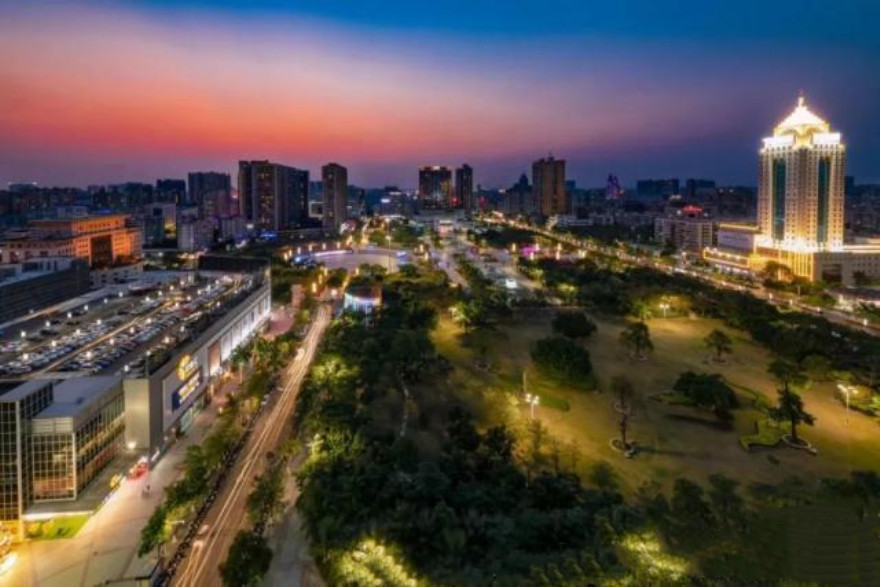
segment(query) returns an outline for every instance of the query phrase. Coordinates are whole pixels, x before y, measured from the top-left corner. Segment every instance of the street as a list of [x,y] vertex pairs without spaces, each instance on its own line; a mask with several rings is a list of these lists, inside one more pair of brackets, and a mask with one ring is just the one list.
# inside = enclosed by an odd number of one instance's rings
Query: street
[[[234,465],[235,469],[225,483],[204,522],[207,526],[207,533],[196,540],[172,581],[174,585],[195,587],[203,585],[221,585],[219,566],[225,559],[237,532],[248,527],[246,504],[254,479],[264,471],[267,460],[266,455],[276,449],[284,438],[284,433],[292,418],[299,389],[314,357],[324,332],[330,321],[331,311],[329,307],[322,305],[302,345],[303,353],[292,360],[284,373],[275,403],[261,414],[253,432]],[[300,585],[299,576],[289,576],[287,585]]]

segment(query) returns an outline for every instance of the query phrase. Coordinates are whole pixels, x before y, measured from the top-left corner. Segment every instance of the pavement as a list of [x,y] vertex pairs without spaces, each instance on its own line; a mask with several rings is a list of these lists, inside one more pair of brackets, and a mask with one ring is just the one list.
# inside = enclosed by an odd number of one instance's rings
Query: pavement
[[[246,503],[253,486],[253,480],[263,472],[267,462],[266,455],[276,449],[285,438],[285,433],[292,418],[301,384],[317,351],[322,336],[331,319],[331,309],[322,304],[303,342],[303,354],[291,361],[283,375],[279,390],[269,408],[262,412],[246,445],[242,450],[229,476],[204,521],[208,529],[207,534],[195,541],[187,556],[180,565],[172,581],[173,586],[196,587],[222,584],[218,566],[226,559],[230,547],[238,531],[250,528],[246,513]],[[296,587],[307,584],[300,579],[307,573],[306,563],[298,564],[299,557],[291,558],[292,566],[287,573],[285,585]],[[288,546],[296,553],[307,551],[307,542],[300,532],[289,534]],[[285,517],[285,522],[299,528],[298,519]]]
[[[202,442],[216,420],[217,398],[235,389],[238,383],[234,379],[226,382],[215,396],[215,401],[197,416],[187,435],[174,444],[152,470],[138,480],[126,480],[107,502],[74,537],[67,539],[25,542],[15,548],[19,559],[10,571],[0,577],[0,586],[91,587],[109,582],[133,585],[133,581],[123,580],[148,572],[155,563],[155,557],[138,558],[137,553],[141,530],[163,498],[164,489],[182,475],[182,466],[187,448]],[[143,490],[148,484],[151,489],[150,495],[144,495]]]

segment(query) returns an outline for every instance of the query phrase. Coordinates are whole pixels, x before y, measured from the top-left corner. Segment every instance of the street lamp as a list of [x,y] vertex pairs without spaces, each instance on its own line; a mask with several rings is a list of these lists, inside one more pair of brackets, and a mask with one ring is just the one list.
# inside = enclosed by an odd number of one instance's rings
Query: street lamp
[[659,304],[660,309],[663,313],[663,317],[666,318],[667,316],[667,312],[670,307],[669,303],[664,302]]
[[540,404],[540,398],[536,395],[528,393],[526,395],[526,402],[530,407],[530,415],[531,419],[534,419],[535,415],[534,411],[536,406]]

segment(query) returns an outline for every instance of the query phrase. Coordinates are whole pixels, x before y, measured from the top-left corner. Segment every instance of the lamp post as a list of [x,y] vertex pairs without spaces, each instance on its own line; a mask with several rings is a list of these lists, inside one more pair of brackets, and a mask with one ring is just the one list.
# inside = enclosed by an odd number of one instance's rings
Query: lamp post
[[668,303],[662,302],[664,303],[660,303],[659,307],[663,313],[663,317],[666,318],[667,316],[667,312],[670,306]]
[[386,239],[388,250],[388,270],[390,273],[391,269],[391,258],[392,260],[391,242],[392,238],[390,234],[386,234]]
[[540,401],[539,396],[530,394],[526,393],[526,402],[530,407],[530,415],[531,419],[535,419],[535,406],[539,405]]

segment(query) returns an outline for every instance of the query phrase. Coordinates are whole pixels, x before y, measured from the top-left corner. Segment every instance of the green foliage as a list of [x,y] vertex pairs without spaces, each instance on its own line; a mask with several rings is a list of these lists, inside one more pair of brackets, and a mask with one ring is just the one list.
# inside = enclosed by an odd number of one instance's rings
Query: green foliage
[[568,338],[575,339],[586,338],[593,334],[597,328],[595,323],[583,312],[571,311],[559,311],[556,315],[552,323],[553,330],[559,334]]
[[583,487],[575,476],[557,469],[552,443],[538,421],[520,447],[505,426],[478,430],[470,414],[459,407],[432,417],[432,422],[443,422],[445,431],[432,451],[425,455],[410,439],[379,431],[369,417],[375,401],[396,386],[404,351],[421,345],[422,366],[411,375],[425,384],[441,385],[444,362],[436,356],[427,333],[433,322],[422,315],[424,307],[448,307],[448,287],[441,287],[424,295],[411,295],[425,277],[421,267],[417,276],[395,276],[382,311],[370,325],[345,315],[331,325],[318,360],[310,371],[297,400],[297,428],[310,445],[310,457],[298,474],[300,490],[297,506],[316,559],[334,584],[379,585],[396,585],[394,577],[420,577],[417,584],[432,584],[487,585],[496,576],[499,585],[522,584],[536,564],[554,574],[578,573],[567,560],[572,558],[591,578],[616,565],[610,541],[633,521],[629,517],[611,515],[622,499],[614,490],[599,493]]
[[721,360],[724,354],[728,354],[732,352],[732,339],[725,333],[719,329],[715,329],[708,334],[704,340],[705,345],[716,353],[716,359]]
[[255,587],[261,584],[262,580],[269,568],[272,558],[272,552],[263,537],[247,531],[239,531],[231,545],[228,557],[219,567],[224,587]]
[[649,330],[647,324],[643,322],[637,322],[629,324],[621,333],[620,338],[621,344],[634,356],[638,358],[643,358],[646,353],[653,350],[653,344],[650,338]]
[[732,417],[729,410],[738,407],[739,403],[735,393],[719,374],[699,374],[689,371],[681,374],[672,388],[691,405],[698,408],[712,411],[720,421],[729,421]]
[[164,505],[160,505],[153,513],[148,520],[147,524],[141,529],[140,541],[138,549],[138,556],[141,557],[145,556],[154,550],[160,544],[166,540],[166,533],[167,509]]
[[280,513],[284,505],[282,500],[284,485],[284,474],[287,460],[283,458],[273,458],[264,472],[256,480],[253,488],[247,499],[247,511],[253,525],[258,525],[272,519]]
[[750,435],[745,435],[741,437],[739,441],[741,446],[748,452],[753,446],[773,447],[777,446],[780,442],[784,433],[775,420],[768,418],[755,421],[755,433]]
[[538,370],[543,374],[566,384],[576,387],[583,387],[591,385],[592,381],[590,377],[592,370],[589,354],[586,349],[566,338],[558,336],[554,336],[537,341],[531,351],[531,357]]

